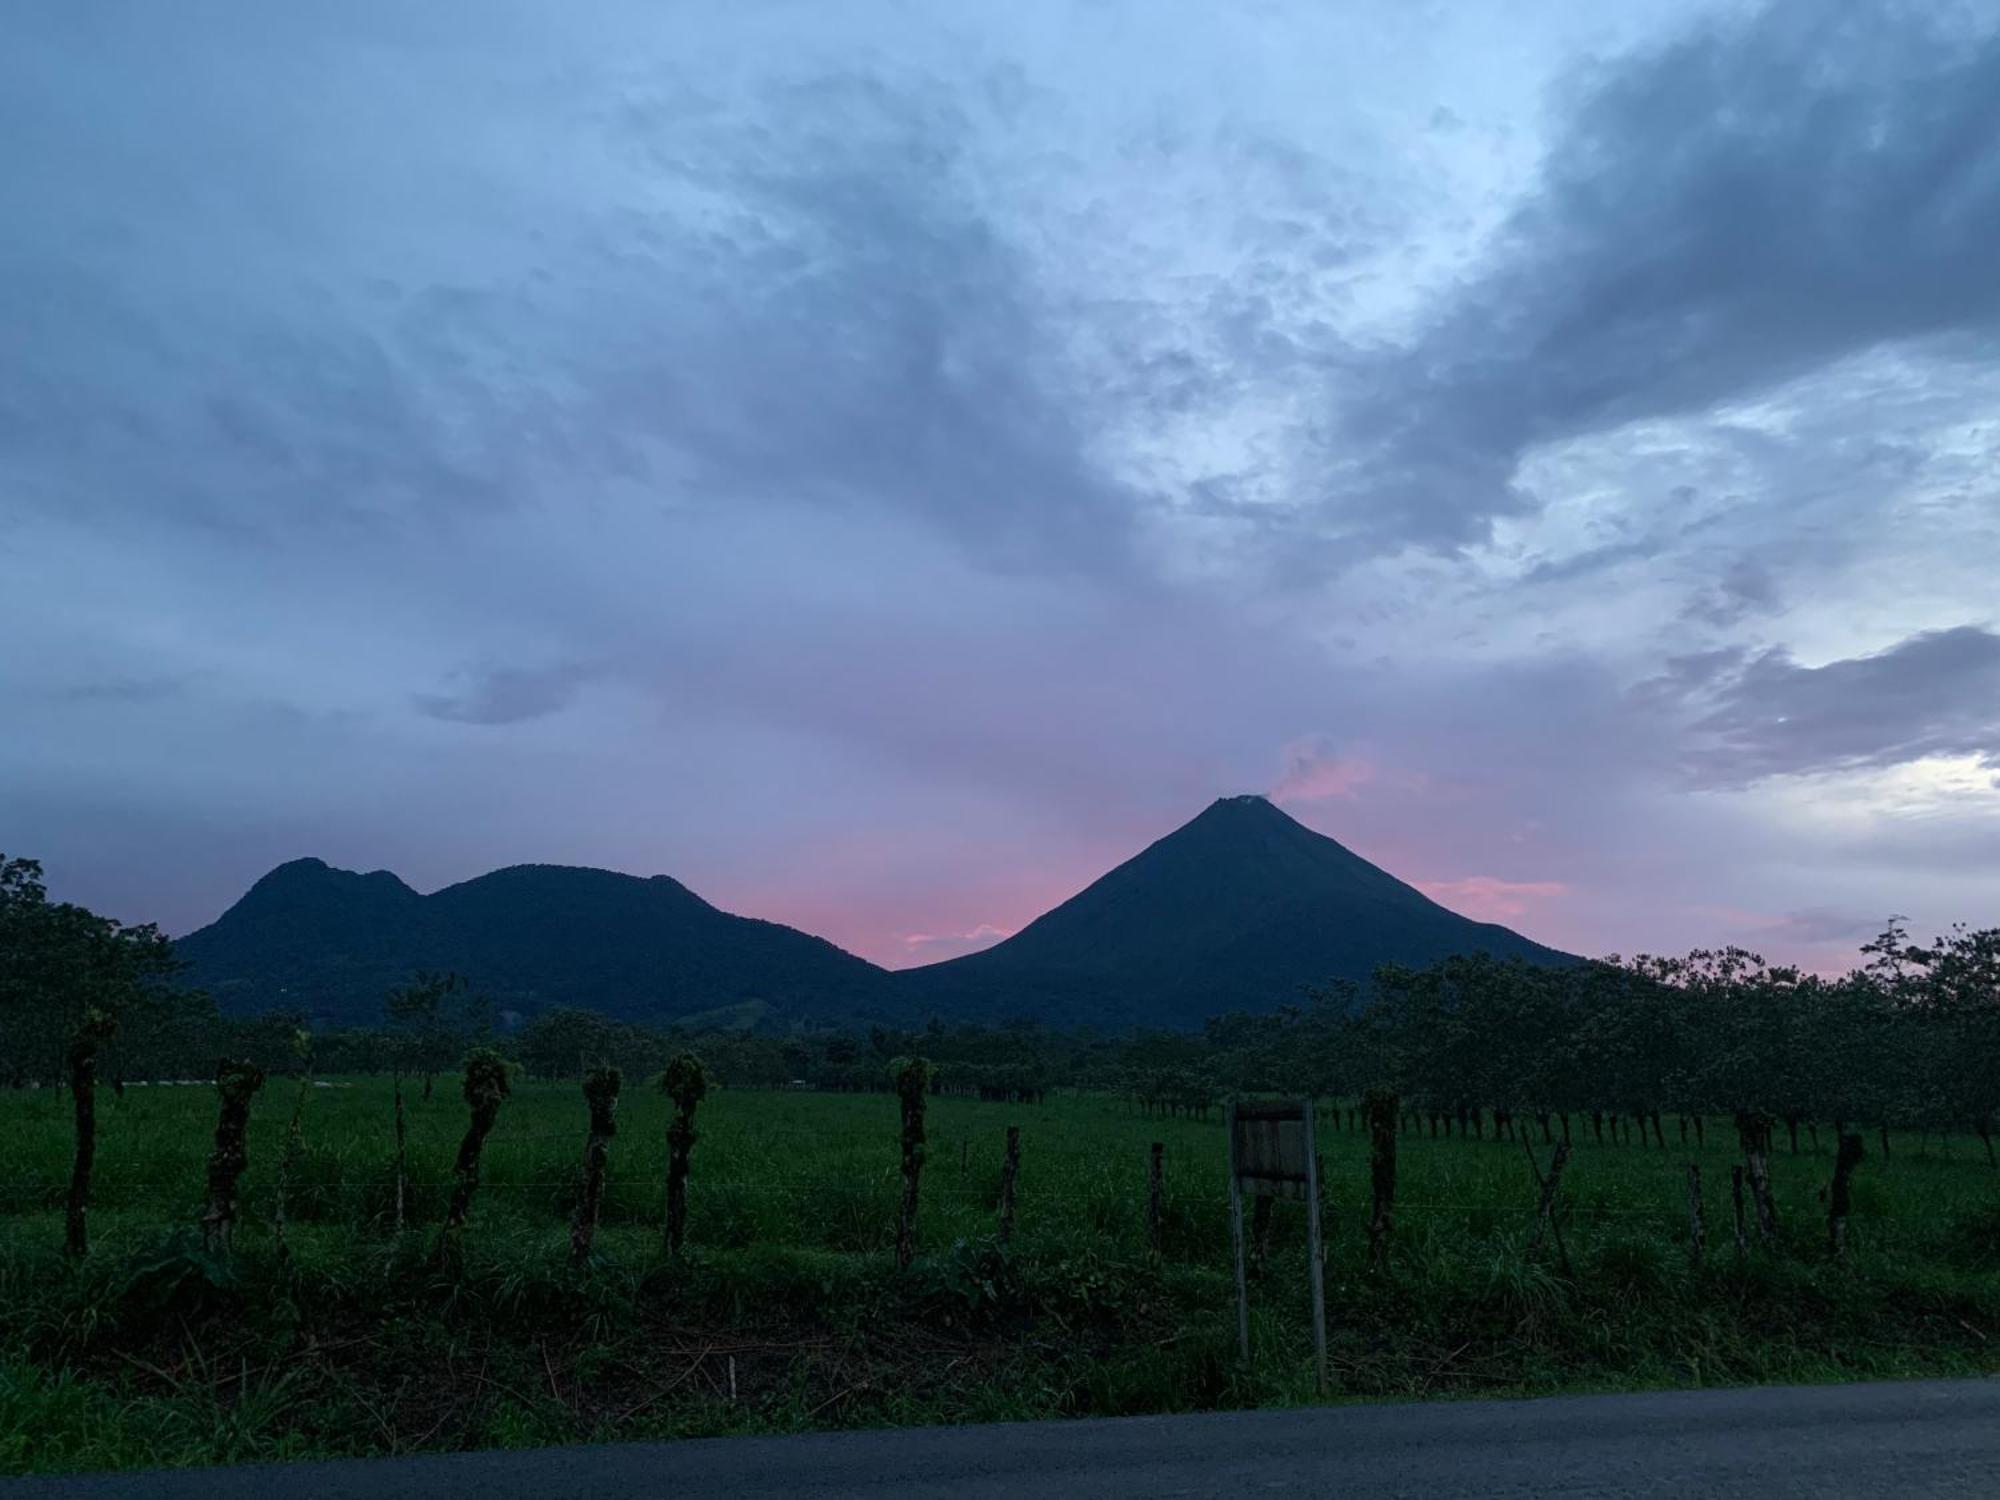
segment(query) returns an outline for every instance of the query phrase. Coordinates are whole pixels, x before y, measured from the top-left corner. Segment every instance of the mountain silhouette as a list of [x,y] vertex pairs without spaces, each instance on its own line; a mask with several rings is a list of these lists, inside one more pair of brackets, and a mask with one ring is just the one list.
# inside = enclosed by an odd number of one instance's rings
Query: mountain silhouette
[[575,1005],[629,1020],[661,1022],[757,1000],[789,1017],[834,1023],[883,1017],[885,972],[831,943],[779,924],[723,912],[668,876],[642,878],[595,869],[547,865],[510,866],[425,896],[384,870],[362,875],[305,858],[274,868],[216,922],[176,942],[191,983],[209,989],[225,1012],[297,1010],[337,1025],[379,1022],[386,993],[421,968],[457,970],[500,1007],[527,1013]]
[[985,950],[895,975],[908,1004],[921,1011],[997,1019],[1021,1014],[1064,1025],[1195,1027],[1211,1016],[1234,1010],[1267,1011],[1300,997],[1301,987],[1335,978],[1363,980],[1383,961],[1420,965],[1455,954],[1479,952],[1552,964],[1575,960],[1495,924],[1476,922],[1450,911],[1333,840],[1303,826],[1260,795],[1226,797],[1001,943]]
[[293,1009],[337,1025],[379,1022],[385,995],[421,968],[458,970],[500,1007],[527,1014],[569,1004],[655,1024],[757,1003],[777,1020],[841,1026],[858,1021],[995,1020],[1027,1015],[1055,1025],[1198,1027],[1207,1017],[1232,1010],[1269,1011],[1329,978],[1365,979],[1380,962],[1416,964],[1475,950],[1557,964],[1573,960],[1502,927],[1465,919],[1256,796],[1226,797],[994,948],[934,965],[892,973],[799,930],[718,910],[676,880],[554,865],[516,865],[423,896],[386,870],[361,875],[306,858],[273,869],[217,921],[175,944],[190,973],[231,1014]]

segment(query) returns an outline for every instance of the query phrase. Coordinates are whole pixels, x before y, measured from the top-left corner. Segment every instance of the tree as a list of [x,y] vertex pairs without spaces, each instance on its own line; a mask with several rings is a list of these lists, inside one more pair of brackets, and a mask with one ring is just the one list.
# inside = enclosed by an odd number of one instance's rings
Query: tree
[[37,861],[0,856],[0,1068],[9,1082],[65,1080],[69,1042],[92,1010],[117,1023],[131,1045],[139,1045],[132,1023],[144,1020],[147,1000],[155,1000],[181,968],[166,937],[152,924],[129,926],[74,904],[49,902]]
[[424,1080],[424,1098],[431,1098],[436,1074],[451,1067],[455,1059],[490,1030],[490,1002],[470,991],[467,981],[455,972],[419,971],[411,984],[390,992],[384,1005],[389,1021],[402,1037],[401,1060],[397,1070],[420,1074]]
[[521,1058],[531,1073],[547,1079],[579,1077],[593,1061],[602,1060],[612,1052],[616,1028],[607,1018],[595,1012],[565,1007],[538,1016],[520,1031],[518,1046]]

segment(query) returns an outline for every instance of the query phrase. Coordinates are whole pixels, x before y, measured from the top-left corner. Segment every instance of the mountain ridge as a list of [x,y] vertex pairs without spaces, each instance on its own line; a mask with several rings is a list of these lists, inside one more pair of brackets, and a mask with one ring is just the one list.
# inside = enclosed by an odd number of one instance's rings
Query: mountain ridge
[[1365,979],[1378,962],[1422,963],[1456,952],[1482,951],[1558,964],[1575,960],[1507,929],[1461,916],[1257,796],[1223,797],[995,946],[910,970],[885,970],[818,937],[778,923],[720,910],[677,879],[552,864],[512,864],[422,895],[387,869],[357,874],[308,856],[275,866],[215,922],[177,941],[193,982],[209,987],[225,1010],[294,1009],[344,1025],[379,1020],[382,997],[418,968],[457,969],[503,1007],[526,1013],[566,1004],[656,1023],[754,1001],[791,1020],[837,1025],[866,1021],[995,1020],[1024,1015],[1064,1025],[1192,1027],[1225,1010],[1269,1010],[1332,978]]
[[358,875],[307,857],[276,866],[215,922],[176,941],[192,982],[211,989],[223,1010],[294,1009],[343,1025],[378,1021],[384,995],[420,968],[457,970],[503,1008],[530,1013],[563,1005],[583,1006],[626,1020],[664,1021],[753,1000],[826,1024],[885,1018],[879,968],[823,939],[777,923],[721,911],[669,875],[642,877],[588,867],[533,863],[506,866],[421,895],[387,870]]

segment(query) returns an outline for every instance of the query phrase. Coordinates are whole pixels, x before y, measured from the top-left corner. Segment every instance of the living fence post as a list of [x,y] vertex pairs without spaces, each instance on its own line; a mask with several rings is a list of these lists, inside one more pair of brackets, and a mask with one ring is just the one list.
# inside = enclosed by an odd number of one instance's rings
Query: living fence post
[[463,1064],[461,1091],[469,1112],[468,1124],[459,1146],[454,1166],[454,1186],[436,1248],[437,1261],[456,1267],[462,1234],[468,1222],[471,1205],[479,1184],[479,1166],[484,1144],[494,1125],[502,1102],[511,1094],[506,1062],[490,1049],[478,1048],[468,1053]]
[[1323,1396],[1328,1392],[1328,1381],[1321,1211],[1313,1100],[1308,1094],[1303,1104],[1308,1225],[1308,1250],[1315,1353],[1317,1392]]
[[583,1162],[581,1193],[572,1223],[571,1260],[580,1265],[589,1260],[602,1207],[610,1139],[616,1134],[615,1112],[622,1079],[619,1068],[598,1065],[587,1072],[581,1084],[590,1116]]
[[238,1210],[237,1185],[248,1164],[246,1143],[248,1115],[251,1100],[264,1082],[264,1073],[252,1063],[224,1058],[216,1064],[216,1082],[221,1104],[207,1175],[207,1202],[200,1222],[205,1249],[229,1251]]
[[701,1061],[690,1052],[675,1054],[659,1077],[659,1087],[673,1102],[675,1114],[668,1130],[669,1160],[666,1193],[665,1245],[669,1256],[680,1256],[685,1236],[687,1205],[686,1189],[691,1151],[699,1136],[693,1124],[697,1108],[707,1089],[707,1076]]
[[1224,1127],[1229,1146],[1228,1178],[1234,1276],[1237,1301],[1237,1316],[1240,1360],[1247,1366],[1250,1358],[1245,1243],[1241,1192],[1235,1155],[1235,1128],[1236,1106],[1234,1099],[1225,1103]]
[[1149,1246],[1153,1254],[1161,1253],[1163,1237],[1163,1161],[1164,1143],[1152,1142],[1149,1151],[1149,1174],[1147,1219]]
[[1844,1253],[1847,1218],[1851,1207],[1851,1176],[1864,1155],[1862,1137],[1857,1134],[1842,1134],[1839,1139],[1835,1170],[1828,1197],[1829,1205],[1828,1224],[1830,1253],[1837,1258]]
[[1744,1155],[1760,1239],[1767,1242],[1776,1236],[1776,1209],[1771,1189],[1768,1159],[1773,1121],[1770,1115],[1761,1111],[1740,1111],[1737,1116],[1739,1139]]
[[1698,1271],[1702,1265],[1705,1247],[1705,1216],[1699,1164],[1690,1162],[1687,1169],[1687,1188],[1689,1219],[1689,1256],[1691,1268]]
[[998,1206],[999,1217],[998,1240],[1003,1247],[1009,1243],[1014,1226],[1016,1211],[1016,1185],[1019,1163],[1019,1126],[1009,1125],[1005,1133],[1005,1145]]

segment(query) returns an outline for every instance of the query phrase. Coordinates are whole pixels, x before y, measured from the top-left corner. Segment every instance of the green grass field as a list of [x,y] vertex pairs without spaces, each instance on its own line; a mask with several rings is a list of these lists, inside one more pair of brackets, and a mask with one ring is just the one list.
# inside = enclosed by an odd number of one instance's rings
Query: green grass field
[[[311,1090],[287,1203],[292,1261],[278,1259],[269,1224],[292,1084],[267,1084],[253,1113],[243,1228],[226,1260],[189,1246],[216,1109],[209,1087],[135,1087],[103,1099],[90,1257],[74,1266],[59,1255],[71,1133],[67,1097],[31,1091],[0,1096],[0,1471],[15,1472],[845,1425],[1190,1409],[1314,1400],[1302,1208],[1282,1203],[1252,1288],[1254,1361],[1236,1361],[1223,1137],[1219,1121],[1145,1119],[1119,1098],[1060,1095],[1036,1107],[932,1099],[916,1266],[894,1269],[898,1116],[891,1096],[719,1091],[702,1104],[690,1189],[689,1254],[675,1264],[660,1246],[668,1102],[637,1087],[622,1102],[596,1263],[573,1269],[566,1253],[586,1116],[577,1085],[522,1084],[491,1137],[462,1268],[449,1274],[429,1261],[465,1111],[452,1076],[426,1101],[410,1089],[408,1230],[395,1234],[392,1107],[385,1079]],[[1735,1255],[1728,1192],[1734,1133],[1711,1122],[1706,1150],[1594,1144],[1581,1129],[1562,1193],[1571,1276],[1529,1242],[1535,1186],[1519,1143],[1401,1136],[1395,1251],[1387,1279],[1368,1270],[1366,1140],[1323,1126],[1328,1308],[1335,1400],[2000,1371],[2000,1180],[1973,1143],[1897,1138],[1886,1162],[1874,1142],[1856,1180],[1849,1255],[1828,1256],[1820,1191],[1831,1171],[1831,1145],[1772,1158],[1781,1221],[1778,1243]],[[1022,1134],[1018,1229],[1008,1253],[992,1245],[1004,1131]],[[1704,1267],[1688,1265],[1685,1166],[1702,1163],[1710,1240]],[[1167,1189],[1162,1253],[1148,1250],[1146,1154],[1164,1141]]]

